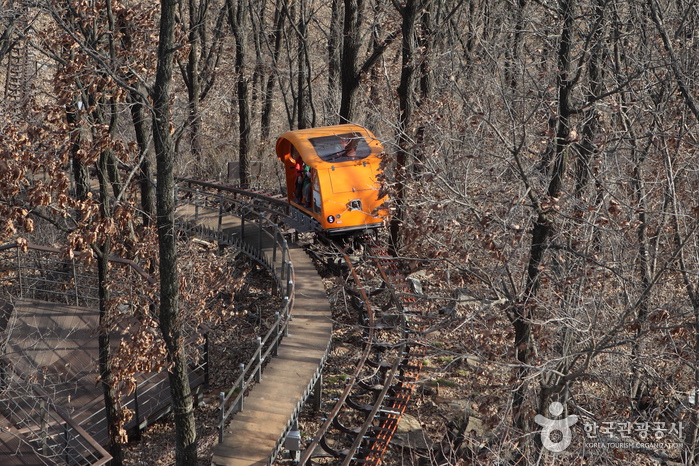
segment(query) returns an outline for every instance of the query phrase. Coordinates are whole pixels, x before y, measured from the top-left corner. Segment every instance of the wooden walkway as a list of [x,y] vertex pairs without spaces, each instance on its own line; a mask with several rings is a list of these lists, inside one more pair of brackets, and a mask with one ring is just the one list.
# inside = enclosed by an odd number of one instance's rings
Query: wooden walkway
[[[98,349],[97,332],[99,317],[96,309],[53,303],[25,298],[16,300],[13,304],[14,309],[8,323],[8,327],[3,333],[7,339],[4,356],[11,361],[16,371],[31,380],[38,382],[51,396],[52,401],[82,427],[101,445],[107,445],[107,435],[102,386],[96,383],[98,372]],[[136,422],[141,428],[168,410],[170,403],[167,373],[135,374],[141,398],[138,405],[139,419],[133,418],[124,426],[128,430],[136,429]],[[134,396],[121,401],[135,411]],[[0,464],[4,464],[2,454],[6,449],[0,447]],[[202,380],[193,380],[195,385],[201,384]]]
[[[330,308],[323,284],[311,260],[302,249],[291,244],[290,257],[294,270],[295,296],[288,336],[283,339],[276,356],[265,366],[261,383],[255,385],[244,401],[244,410],[235,415],[225,430],[223,441],[215,446],[213,454],[213,464],[219,466],[229,465],[242,466],[271,464],[283,438],[320,377],[332,336],[332,325]],[[264,232],[261,238],[257,224],[246,222],[244,240],[256,248],[260,243],[271,261],[273,238]],[[200,208],[197,223],[216,229],[219,221],[217,210]],[[236,217],[228,215],[223,217],[221,227],[225,232],[241,236],[241,221]],[[179,211],[180,218],[194,221],[194,206],[183,206]],[[281,258],[277,255],[275,267],[280,267]]]
[[[101,387],[95,383],[98,373],[98,353],[96,331],[99,313],[93,309],[29,299],[17,299],[12,305],[11,315],[2,333],[6,341],[4,358],[11,362],[14,371],[27,379],[17,385],[12,377],[3,396],[10,398],[0,400],[3,410],[7,409],[0,421],[0,465],[54,464],[56,457],[36,455],[35,446],[27,444],[27,433],[40,431],[36,393],[24,385],[27,381],[38,384],[45,392],[50,394],[51,404],[57,406],[75,422],[91,435],[96,444],[106,445],[106,425],[103,412],[104,403]],[[50,418],[49,423],[57,422],[56,418]]]

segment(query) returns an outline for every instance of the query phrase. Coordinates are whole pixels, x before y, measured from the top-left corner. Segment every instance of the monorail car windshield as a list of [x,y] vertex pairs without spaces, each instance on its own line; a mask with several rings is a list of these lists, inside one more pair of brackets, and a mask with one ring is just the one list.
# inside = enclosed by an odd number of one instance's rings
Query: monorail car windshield
[[284,163],[288,201],[314,218],[321,224],[322,228],[330,233],[340,233],[348,231],[380,227],[383,223],[385,212],[382,206],[387,198],[381,197],[379,177],[381,173],[380,162],[384,152],[381,144],[367,129],[351,124],[291,131],[283,134],[277,141],[276,150],[278,158]]

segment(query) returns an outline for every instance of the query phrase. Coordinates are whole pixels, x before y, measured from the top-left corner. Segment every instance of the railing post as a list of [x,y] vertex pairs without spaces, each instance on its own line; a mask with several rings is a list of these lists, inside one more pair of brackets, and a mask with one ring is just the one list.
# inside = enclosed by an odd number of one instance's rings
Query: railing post
[[293,282],[290,278],[287,283],[287,291],[286,295],[290,297],[292,292],[293,286]]
[[280,338],[280,323],[281,325],[280,314],[278,310],[276,313],[275,311],[275,328],[274,337],[273,352],[273,356],[277,356],[278,354],[278,349]]
[[239,386],[240,397],[238,407],[238,412],[242,412],[244,403],[243,402],[244,398],[245,384],[245,364],[241,363],[239,367],[241,371],[241,380]]
[[277,235],[278,229],[275,225],[273,239],[273,248],[272,261],[273,265],[276,261],[277,243]]
[[205,339],[204,342],[204,388],[207,389],[209,388],[210,379],[209,366],[210,359],[209,352],[209,335],[207,330],[204,336]]
[[75,292],[75,305],[79,307],[79,294],[78,281],[75,262],[74,258],[72,259],[71,259],[73,275]]
[[286,249],[283,249],[282,252],[281,269],[281,273],[280,282],[283,283],[285,282],[285,274],[286,254]]
[[321,371],[318,378],[315,383],[313,390],[314,394],[313,399],[313,411],[317,412],[320,410],[322,401],[322,394],[323,376]]
[[221,231],[222,227],[223,206],[223,195],[219,190],[219,205],[218,226],[218,231]]
[[287,323],[283,328],[285,337],[288,337],[288,319],[289,313],[290,299],[288,296],[284,296],[283,301],[284,299],[284,306],[283,304],[284,314],[284,318]]
[[219,443],[223,442],[224,423],[225,419],[225,392],[220,392],[220,398],[219,429]]
[[47,417],[47,408],[45,399],[41,398],[40,401],[40,425],[41,447],[41,451],[44,456],[48,454],[47,450],[48,446],[47,440],[48,434],[47,432],[48,424],[46,417]]
[[134,414],[136,421],[136,435],[140,437],[140,409],[139,402],[138,387],[138,383],[136,380],[134,391]]
[[257,354],[256,379],[257,383],[260,383],[262,378],[262,346],[261,337],[257,337]]
[[290,253],[288,245],[286,238],[283,238],[282,247],[281,273],[281,277],[280,280],[282,284],[285,282],[286,272],[285,268],[288,257],[290,260]]
[[245,214],[246,208],[244,204],[241,208],[242,213],[241,216],[241,240],[244,240],[245,234]]
[[198,223],[199,211],[199,190],[198,187],[195,191],[195,197],[194,201],[195,207],[195,222]]
[[22,281],[21,257],[20,247],[16,246],[17,268],[18,277],[20,293],[20,298],[24,297]]
[[69,429],[67,421],[63,424],[64,428],[64,436],[65,444],[64,448],[65,454],[65,464],[67,465],[71,464],[70,461],[71,459],[69,447],[70,447],[69,434]]
[[263,216],[261,211],[258,215],[259,230],[258,237],[258,250],[261,257],[262,257],[262,242],[263,222]]

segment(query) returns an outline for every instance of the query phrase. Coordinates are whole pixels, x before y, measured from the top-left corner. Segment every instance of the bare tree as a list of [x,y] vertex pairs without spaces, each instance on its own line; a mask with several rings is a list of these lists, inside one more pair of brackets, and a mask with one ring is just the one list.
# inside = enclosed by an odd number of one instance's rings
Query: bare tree
[[179,16],[188,22],[187,26],[189,51],[186,64],[178,60],[180,71],[187,90],[188,102],[188,117],[177,137],[176,144],[179,148],[181,138],[186,137],[189,142],[189,151],[196,165],[198,170],[203,170],[202,115],[201,105],[214,85],[217,75],[217,70],[222,52],[222,40],[224,36],[224,28],[228,6],[224,3],[215,18],[211,18],[210,11],[216,6],[209,1],[189,0],[186,3],[187,11],[180,11]]
[[158,46],[158,65],[152,93],[153,99],[153,132],[156,152],[157,172],[157,228],[159,245],[160,295],[159,320],[168,355],[168,370],[176,430],[176,463],[183,466],[197,463],[197,436],[194,415],[194,405],[188,378],[187,363],[184,348],[183,323],[179,306],[179,283],[177,265],[177,250],[175,226],[174,169],[174,147],[171,133],[170,96],[174,55],[177,48],[174,38],[176,5],[175,0],[161,0],[160,32]]
[[271,67],[268,71],[266,81],[264,87],[264,95],[261,116],[260,132],[262,141],[268,140],[270,134],[271,116],[272,116],[275,91],[275,85],[278,79],[277,70],[277,64],[279,59],[282,46],[283,30],[287,16],[285,0],[277,0],[274,11],[271,31],[269,31],[267,46],[269,50]]
[[[360,63],[359,54],[362,44],[361,37],[364,0],[344,0],[343,35],[340,78],[341,86],[340,123],[353,121],[355,117],[357,92],[360,86],[361,80],[375,64],[398,35],[398,31],[390,32],[364,61]],[[398,8],[402,8],[399,4],[395,3]]]
[[420,12],[425,3],[418,0],[409,0],[404,5],[394,4],[399,10],[402,21],[401,26],[402,38],[401,57],[402,61],[400,83],[398,87],[399,104],[398,147],[396,157],[394,202],[396,206],[394,215],[392,217],[390,226],[391,240],[395,248],[399,249],[399,227],[404,220],[405,185],[407,181],[408,159],[408,154],[412,152],[414,136],[409,132],[413,122],[414,107],[416,103],[415,92],[415,75],[417,70],[416,43],[415,30]]
[[235,41],[235,52],[236,100],[238,112],[238,119],[239,141],[238,147],[239,159],[240,180],[241,186],[248,186],[251,180],[250,161],[252,139],[251,126],[251,117],[249,87],[250,78],[247,73],[247,32],[248,4],[243,0],[227,0],[228,23],[232,30]]
[[328,33],[328,43],[327,47],[328,53],[328,97],[327,110],[329,121],[337,121],[330,116],[338,107],[338,94],[340,89],[341,69],[341,45],[343,42],[341,24],[342,26],[343,5],[340,0],[332,0],[330,7],[330,21]]

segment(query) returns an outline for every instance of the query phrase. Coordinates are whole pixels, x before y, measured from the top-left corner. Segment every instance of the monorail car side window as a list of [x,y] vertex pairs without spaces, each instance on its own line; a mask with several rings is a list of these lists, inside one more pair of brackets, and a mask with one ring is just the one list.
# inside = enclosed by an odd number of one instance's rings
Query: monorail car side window
[[311,170],[312,192],[313,200],[312,204],[313,210],[315,213],[319,214],[321,210],[320,208],[321,204],[320,187],[317,170],[313,169]]
[[309,139],[319,157],[326,162],[339,162],[357,160],[361,160],[367,157],[371,154],[371,149],[363,136],[353,133],[345,133],[336,135],[322,136]]
[[290,157],[293,163],[302,163],[302,160],[300,156],[298,151],[295,146],[291,145],[290,153]]

